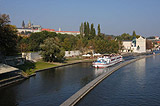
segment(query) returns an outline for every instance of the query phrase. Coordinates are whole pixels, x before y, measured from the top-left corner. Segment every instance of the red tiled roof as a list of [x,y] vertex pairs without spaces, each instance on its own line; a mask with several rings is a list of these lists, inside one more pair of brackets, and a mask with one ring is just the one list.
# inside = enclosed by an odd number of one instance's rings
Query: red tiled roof
[[57,32],[66,32],[77,33],[81,33],[78,31],[54,31]]
[[43,28],[42,31],[54,31],[56,30],[52,29]]

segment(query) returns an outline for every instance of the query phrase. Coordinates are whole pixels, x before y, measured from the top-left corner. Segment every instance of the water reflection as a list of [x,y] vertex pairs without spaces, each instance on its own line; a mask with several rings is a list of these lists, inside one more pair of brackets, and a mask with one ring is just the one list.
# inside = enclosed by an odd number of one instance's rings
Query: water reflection
[[136,61],[133,67],[135,67],[136,77],[140,78],[145,77],[145,72],[146,68],[145,70],[146,66],[146,58],[142,59],[138,61]]
[[154,56],[156,57],[152,57],[139,60],[121,68],[103,81],[90,92],[76,105],[81,106],[85,106],[83,105],[92,106],[107,106],[105,105],[114,106],[131,106],[129,105],[136,106],[140,105],[143,106],[159,106],[160,104],[160,83],[159,85],[160,79],[160,67],[159,63],[160,59],[160,56]]
[[94,74],[96,77],[110,70],[108,69],[110,68],[96,68],[92,71],[94,71]]
[[0,89],[0,106],[3,106],[4,104],[11,105],[36,105],[40,106],[49,105],[59,105],[73,94],[79,90],[81,88],[94,79],[102,73],[104,72],[100,70],[95,70],[91,65],[91,63],[79,63],[81,64],[77,64],[63,67],[55,69],[48,70],[46,71],[38,72],[36,76],[26,80],[21,83],[13,85],[13,86],[6,87],[5,89]]

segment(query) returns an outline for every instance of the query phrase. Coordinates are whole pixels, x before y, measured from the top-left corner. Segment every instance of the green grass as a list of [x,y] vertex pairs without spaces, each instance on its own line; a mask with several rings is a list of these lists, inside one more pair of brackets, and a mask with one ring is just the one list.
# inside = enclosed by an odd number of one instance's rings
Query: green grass
[[74,57],[72,58],[68,58],[67,57],[66,62],[68,61],[79,60],[83,60],[83,58],[78,57]]
[[36,70],[38,70],[47,68],[52,67],[57,65],[49,63],[48,63],[41,61],[36,62],[34,63],[35,62],[26,61],[25,64],[17,66],[17,68],[18,68],[22,70],[23,70],[24,73],[28,75],[33,75],[31,74],[35,73]]
[[39,62],[35,62],[35,69],[33,70],[38,70],[47,68],[52,67],[57,65],[53,64],[41,61],[37,61]]
[[[17,68],[21,69],[22,71],[23,69],[23,73],[27,75],[31,75],[37,71],[35,70],[39,70],[52,67],[59,65],[57,64],[53,64],[45,62],[41,60],[37,62],[26,61],[25,64],[17,66]],[[72,62],[76,60],[83,60],[83,58],[76,57],[72,58],[66,59],[66,62],[62,64],[66,64]]]

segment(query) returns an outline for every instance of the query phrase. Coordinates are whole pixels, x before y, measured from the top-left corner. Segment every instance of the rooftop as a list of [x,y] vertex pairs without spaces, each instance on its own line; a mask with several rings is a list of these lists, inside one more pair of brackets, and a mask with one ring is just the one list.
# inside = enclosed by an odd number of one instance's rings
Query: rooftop
[[16,71],[20,70],[19,69],[5,64],[0,64],[0,74],[11,72]]

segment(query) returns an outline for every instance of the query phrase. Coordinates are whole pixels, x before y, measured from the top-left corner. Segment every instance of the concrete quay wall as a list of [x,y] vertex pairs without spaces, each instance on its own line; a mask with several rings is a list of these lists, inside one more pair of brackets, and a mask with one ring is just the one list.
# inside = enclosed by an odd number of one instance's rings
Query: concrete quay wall
[[[116,71],[120,68],[131,63],[141,59],[153,56],[156,56],[154,55],[150,55],[146,56],[142,56],[138,58],[127,61],[120,64],[110,71],[103,74],[98,77],[89,83],[73,95],[60,105],[61,106],[73,106],[77,103],[88,93],[101,82],[110,75]],[[160,54],[156,54],[156,55],[160,55]]]

